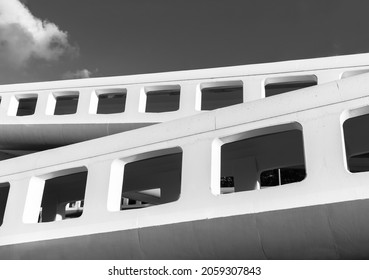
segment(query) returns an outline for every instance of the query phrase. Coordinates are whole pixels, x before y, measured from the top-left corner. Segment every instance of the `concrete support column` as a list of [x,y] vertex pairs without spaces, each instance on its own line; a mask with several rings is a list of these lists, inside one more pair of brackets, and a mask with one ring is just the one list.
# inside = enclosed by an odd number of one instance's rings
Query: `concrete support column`
[[264,85],[263,80],[259,77],[255,76],[257,77],[247,77],[242,79],[243,83],[243,98],[244,102],[246,102],[256,100],[263,98],[264,98],[265,94]]
[[231,174],[221,174],[225,176],[229,175],[234,177],[235,191],[246,191],[253,190],[261,188],[258,183],[258,176],[257,163],[255,157],[245,157],[243,158],[239,158],[232,160],[231,165],[232,170]]
[[[105,161],[101,162],[98,162],[88,166],[88,173],[86,189],[85,194],[85,200],[83,214],[83,218],[89,219],[95,221],[97,221],[99,217],[103,217],[107,210],[108,197],[109,185],[110,173],[112,162],[110,161]],[[123,172],[121,176],[123,179]]]
[[49,195],[43,204],[42,213],[42,221],[44,222],[48,222],[55,221],[58,211],[58,202],[56,198],[57,197],[51,197]]
[[[1,227],[1,231],[8,231],[13,233],[22,231],[21,229],[24,225],[25,206],[28,193],[28,189],[30,180],[28,178],[9,182],[10,184],[9,192],[2,226]],[[38,209],[40,205],[39,203]]]
[[6,95],[1,97],[0,113],[0,117],[6,117],[8,116],[8,112],[12,97],[12,95]]
[[65,215],[66,213],[65,209],[67,204],[66,202],[61,202],[63,203],[59,203],[57,204],[56,215],[56,220],[61,220],[65,219]]
[[205,199],[206,199],[213,194],[220,194],[220,141],[206,140],[197,142],[196,145],[183,146],[182,175],[182,181],[181,200],[187,200],[187,202],[193,203],[197,202],[200,203]]
[[143,90],[144,89],[140,86],[135,86],[133,87],[128,87],[127,90],[127,96],[126,100],[125,113],[127,116],[127,117],[131,117],[134,118],[138,113],[140,104],[140,100],[141,90]]
[[79,96],[77,110],[77,114],[82,115],[90,114],[89,113],[91,100],[92,92],[93,90],[90,88],[82,88],[84,89],[79,89]]
[[344,176],[345,164],[344,146],[342,130],[340,122],[340,115],[337,113],[331,113],[320,111],[315,114],[313,119],[302,123],[303,127],[303,133],[305,156],[305,160],[307,171],[307,179],[328,186],[334,186],[334,181],[339,179],[340,176]]
[[47,107],[48,105],[49,95],[53,93],[50,92],[42,92],[38,94],[36,107],[35,110],[34,115],[43,116],[46,114]]
[[180,110],[182,115],[187,116],[192,115],[197,112],[196,108],[196,104],[197,105],[199,106],[201,97],[199,94],[199,85],[195,83],[186,83],[182,85],[181,84],[180,103]]

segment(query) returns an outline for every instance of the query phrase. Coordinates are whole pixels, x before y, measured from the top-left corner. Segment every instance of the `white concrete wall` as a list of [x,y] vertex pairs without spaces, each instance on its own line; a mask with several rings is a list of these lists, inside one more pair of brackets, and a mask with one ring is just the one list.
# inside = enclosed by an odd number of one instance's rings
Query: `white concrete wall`
[[[85,124],[128,123],[152,123],[163,122],[192,115],[199,112],[201,107],[199,103],[201,93],[200,89],[203,84],[226,84],[230,82],[242,82],[244,89],[244,102],[264,98],[264,86],[269,82],[303,80],[310,76],[315,76],[319,85],[348,76],[363,73],[369,70],[369,54],[282,62],[242,66],[186,71],[118,77],[85,79],[25,84],[5,85],[0,86],[0,114],[1,124],[27,124],[31,125],[44,124]],[[158,113],[145,113],[145,92],[149,89],[157,89],[175,86],[179,86],[181,90],[180,99],[180,106],[179,111]],[[127,91],[126,112],[114,114],[96,114],[96,91],[117,90],[121,89]],[[66,115],[53,115],[54,104],[55,100],[54,96],[74,91],[79,92],[79,102],[76,114]],[[15,116],[19,97],[37,96],[38,98],[36,109],[33,115],[19,117]]]
[[[209,112],[187,117],[144,128],[0,162],[0,182],[10,182],[10,190],[3,224],[0,228],[0,244],[7,244],[119,230],[181,222],[186,221],[251,213],[368,198],[369,192],[367,185],[369,174],[365,172],[354,174],[347,172],[342,127],[343,119],[357,112],[367,113],[358,109],[369,103],[369,74],[360,75],[260,100],[256,84],[262,83],[262,78],[256,83],[253,76],[242,79],[244,85],[252,85],[247,82],[252,79],[254,86],[249,86],[253,96],[249,102]],[[307,176],[302,182],[266,189],[220,195],[220,153],[222,144],[259,135],[288,129],[297,123],[302,128]],[[117,211],[114,200],[119,192],[119,186],[116,182],[124,169],[124,163],[145,157],[156,156],[177,147],[183,150],[181,196],[176,202],[130,211]],[[87,168],[88,172],[85,200],[85,207],[82,217],[68,220],[40,224],[34,223],[32,211],[38,207],[42,193],[39,183],[41,179],[62,171],[82,167]],[[191,98],[195,97],[198,87],[186,80],[183,87]],[[323,72],[333,79],[338,79],[344,69],[331,69],[338,75],[332,75],[326,68]],[[189,116],[194,113],[193,107],[181,102],[181,108],[187,108]],[[140,93],[141,86],[136,85],[132,87],[136,93],[135,97]],[[133,102],[140,103],[137,99],[129,97]]]

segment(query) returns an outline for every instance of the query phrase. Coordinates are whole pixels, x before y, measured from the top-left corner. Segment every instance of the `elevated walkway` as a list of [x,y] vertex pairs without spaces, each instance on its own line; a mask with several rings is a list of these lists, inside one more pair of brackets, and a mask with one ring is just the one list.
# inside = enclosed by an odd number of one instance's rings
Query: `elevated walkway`
[[363,54],[348,56],[324,58],[221,68],[119,77],[9,85],[0,86],[0,149],[6,150],[35,151],[61,146],[127,131],[145,126],[182,118],[211,110],[241,103],[246,103],[280,93],[314,85],[319,85],[369,71],[369,55]]
[[[0,189],[7,190],[0,233],[0,245],[5,245],[159,226],[194,221],[220,218],[350,201],[369,199],[368,176],[369,164],[369,133],[366,128],[369,105],[369,55],[350,56],[183,72],[124,77],[5,86],[1,87],[0,145],[5,150],[45,150],[0,162]],[[125,110],[118,113],[99,113],[99,94],[126,94]],[[55,115],[58,96],[71,96],[70,92],[79,92],[76,113]],[[20,104],[27,95],[38,96],[33,115],[17,116]],[[66,219],[66,205],[73,201],[83,202],[83,212],[81,217]],[[175,108],[178,101],[178,110],[167,112],[162,104],[169,95],[168,107]],[[148,106],[154,92],[159,92],[160,98]],[[146,112],[147,108],[155,108],[155,112]]]

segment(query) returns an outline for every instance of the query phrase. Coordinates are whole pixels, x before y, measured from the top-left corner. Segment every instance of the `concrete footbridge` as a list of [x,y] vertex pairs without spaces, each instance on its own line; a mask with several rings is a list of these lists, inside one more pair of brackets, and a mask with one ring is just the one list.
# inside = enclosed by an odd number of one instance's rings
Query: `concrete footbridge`
[[369,68],[369,55],[358,55],[251,65],[188,71],[104,78],[8,85],[0,86],[0,148],[7,150],[39,150],[88,140],[155,124],[183,118],[216,109],[257,100],[284,92],[322,84],[366,72]]
[[368,244],[369,228],[366,217],[369,206],[369,129],[369,54],[355,55],[178,72],[0,86],[0,258],[11,259],[42,259],[46,253],[50,258],[91,259],[115,258],[122,259],[224,259],[367,258],[369,254]]

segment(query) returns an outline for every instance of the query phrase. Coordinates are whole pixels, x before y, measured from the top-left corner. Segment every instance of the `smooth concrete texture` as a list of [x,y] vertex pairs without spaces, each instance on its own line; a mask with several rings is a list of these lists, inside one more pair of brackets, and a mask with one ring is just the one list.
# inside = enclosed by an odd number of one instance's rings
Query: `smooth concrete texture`
[[[122,132],[148,125],[179,119],[206,111],[260,99],[268,96],[334,81],[344,77],[349,77],[368,72],[369,54],[354,55],[242,66],[129,76],[49,82],[0,86],[0,117],[1,121],[0,132],[0,149],[34,150],[34,146],[38,144],[45,145],[45,148],[69,144],[112,134],[109,130],[109,125],[119,127],[115,132]],[[271,95],[269,92],[269,87],[278,87]],[[122,96],[121,100],[111,98],[118,94]],[[93,131],[87,128],[82,127],[93,127]]]
[[[365,141],[354,140],[367,121],[359,121],[359,127],[347,136],[344,123],[368,115],[369,74],[364,71],[369,65],[369,55],[359,55],[271,64],[114,78],[4,86],[0,87],[0,143],[4,160],[0,161],[0,182],[9,187],[0,232],[0,258],[37,258],[66,259],[71,258],[154,259],[158,258],[199,259],[302,259],[368,258],[368,248],[358,245],[368,241],[366,216],[369,198],[368,175],[361,159],[355,158],[356,173],[351,172],[347,158],[366,155]],[[238,86],[237,99],[239,103],[242,84],[242,103],[201,112],[202,90],[208,88]],[[285,168],[301,168],[307,176],[286,184],[267,187],[260,186],[262,172]],[[126,96],[124,112],[98,114],[100,94],[118,94]],[[312,76],[318,85],[265,97],[265,86],[269,83],[307,82]],[[145,112],[151,93],[162,92],[156,102],[164,101],[163,90],[175,90],[174,99],[165,100],[179,110],[161,113],[165,106],[156,107],[155,112]],[[58,97],[70,96],[72,92],[78,95],[78,101],[71,104],[76,113],[54,115]],[[84,200],[82,216],[66,219],[64,204]],[[144,201],[147,206],[121,209],[121,198]],[[222,190],[220,179],[225,176],[234,176],[236,189]],[[80,172],[87,172],[82,180],[70,181],[59,178]],[[38,95],[33,115],[28,115],[34,104],[20,101],[31,96]],[[41,204],[46,208],[47,216],[41,224],[38,219]],[[18,116],[18,109],[25,111]]]
[[302,259],[367,259],[369,255],[369,227],[367,221],[366,214],[369,210],[369,200],[359,200],[346,202],[253,214],[203,220],[130,230],[59,239],[4,246],[0,247],[0,259],[7,259],[148,259],[285,259],[289,260]]
[[152,123],[105,123],[107,124],[99,123],[75,124],[71,123],[69,124],[17,124],[2,126],[0,124],[0,150],[4,150],[8,151],[15,150],[20,150],[41,151],[49,149],[81,142],[123,132],[136,129],[154,124]]

